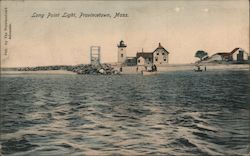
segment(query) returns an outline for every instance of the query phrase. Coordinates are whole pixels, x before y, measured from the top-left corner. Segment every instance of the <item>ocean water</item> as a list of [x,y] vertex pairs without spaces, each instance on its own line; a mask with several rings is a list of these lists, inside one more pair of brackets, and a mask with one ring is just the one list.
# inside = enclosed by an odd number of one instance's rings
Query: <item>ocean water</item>
[[132,75],[111,75],[107,76],[83,75],[6,75],[1,77],[1,119],[0,123],[1,137],[1,154],[6,155],[36,155],[74,155],[134,155],[139,154],[148,155],[249,155],[250,133],[250,107],[249,100],[250,76],[249,71],[211,71],[199,73],[191,72],[171,72],[164,74],[152,76]]

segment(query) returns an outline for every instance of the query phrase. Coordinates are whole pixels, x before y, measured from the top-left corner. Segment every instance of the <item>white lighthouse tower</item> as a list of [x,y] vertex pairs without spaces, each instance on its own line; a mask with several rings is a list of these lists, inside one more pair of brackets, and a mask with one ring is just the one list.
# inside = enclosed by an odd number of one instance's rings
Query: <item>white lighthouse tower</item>
[[127,58],[126,49],[127,45],[123,43],[125,42],[123,41],[122,39],[118,45],[117,44],[118,48],[118,63],[120,64],[124,64]]

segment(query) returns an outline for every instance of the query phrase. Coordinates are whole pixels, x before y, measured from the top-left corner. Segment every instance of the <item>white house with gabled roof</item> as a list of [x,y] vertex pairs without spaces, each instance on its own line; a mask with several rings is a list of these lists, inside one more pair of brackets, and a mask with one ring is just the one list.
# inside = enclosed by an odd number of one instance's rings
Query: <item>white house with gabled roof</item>
[[142,52],[137,52],[136,59],[137,57],[137,65],[149,66],[156,65],[156,66],[167,65],[169,62],[169,53],[161,44],[160,42],[158,46],[153,52],[144,52],[142,49]]

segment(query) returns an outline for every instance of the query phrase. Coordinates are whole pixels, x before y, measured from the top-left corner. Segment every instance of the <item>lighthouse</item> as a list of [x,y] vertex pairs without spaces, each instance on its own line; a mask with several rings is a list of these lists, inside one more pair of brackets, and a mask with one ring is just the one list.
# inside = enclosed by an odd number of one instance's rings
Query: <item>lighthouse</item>
[[126,49],[127,45],[125,44],[123,40],[122,39],[118,45],[117,44],[118,50],[118,63],[120,64],[124,64],[127,58]]

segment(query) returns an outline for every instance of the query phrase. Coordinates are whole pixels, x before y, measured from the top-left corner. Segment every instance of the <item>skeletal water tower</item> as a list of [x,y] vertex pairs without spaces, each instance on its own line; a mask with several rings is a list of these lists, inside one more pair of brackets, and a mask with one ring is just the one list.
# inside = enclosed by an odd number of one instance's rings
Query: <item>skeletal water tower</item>
[[99,46],[91,46],[90,49],[90,63],[93,65],[99,65],[100,63],[100,59],[101,47]]

